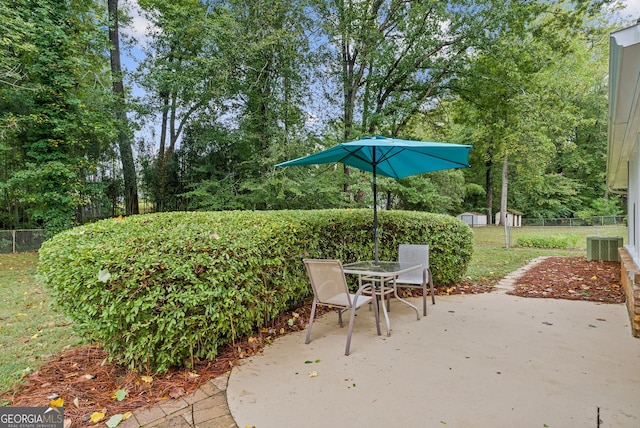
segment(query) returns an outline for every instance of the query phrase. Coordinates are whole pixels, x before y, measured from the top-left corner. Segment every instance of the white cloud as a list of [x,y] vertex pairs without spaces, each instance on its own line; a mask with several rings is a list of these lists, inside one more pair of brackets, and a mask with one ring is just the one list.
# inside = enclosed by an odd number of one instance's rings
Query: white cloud
[[621,11],[621,16],[625,17],[629,17],[633,21],[628,23],[630,25],[635,24],[637,19],[640,18],[640,0],[621,0],[621,3],[625,5],[625,9]]
[[124,0],[123,5],[126,6],[129,15],[132,21],[124,28],[121,30],[129,37],[131,37],[138,41],[139,44],[145,44],[147,40],[146,34],[150,24],[148,20],[144,17],[137,0]]

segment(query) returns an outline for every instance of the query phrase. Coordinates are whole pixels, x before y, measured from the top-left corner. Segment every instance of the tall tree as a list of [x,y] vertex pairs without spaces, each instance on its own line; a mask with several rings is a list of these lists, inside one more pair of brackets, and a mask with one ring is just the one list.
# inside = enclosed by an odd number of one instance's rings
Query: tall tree
[[30,48],[14,50],[11,54],[20,65],[20,86],[32,88],[28,91],[6,93],[0,109],[15,125],[8,143],[12,155],[19,161],[2,187],[24,206],[28,216],[47,228],[50,234],[71,226],[79,209],[96,195],[88,180],[95,173],[113,129],[111,121],[104,118],[111,102],[102,77],[107,69],[103,54],[106,50],[106,40],[95,18],[100,16],[92,2],[62,2],[46,0],[37,3],[16,0],[9,2],[11,9],[17,11],[25,25],[24,40]]
[[326,39],[327,56],[334,60],[328,69],[342,99],[333,98],[342,111],[338,121],[342,129],[342,138],[346,140],[365,134],[381,133],[392,136],[408,136],[408,125],[412,117],[435,106],[447,87],[446,83],[460,72],[468,61],[481,49],[488,49],[505,28],[518,26],[537,10],[536,6],[518,2],[504,2],[461,0],[450,2],[415,0],[383,0],[367,1],[345,0],[316,0],[315,5]]
[[160,134],[157,143],[158,151],[153,174],[147,181],[153,184],[152,190],[157,211],[176,209],[175,190],[170,189],[171,181],[175,182],[175,176],[171,176],[171,171],[177,171],[174,155],[176,148],[185,128],[201,114],[208,114],[218,117],[225,109],[226,96],[230,83],[230,70],[233,66],[232,58],[225,54],[234,41],[235,25],[230,17],[226,7],[216,7],[215,2],[202,2],[198,0],[140,0],[140,4],[152,24],[150,48],[144,61],[140,64],[139,71],[140,82],[147,92],[147,109],[151,114],[160,116]]
[[[485,169],[486,206],[488,215],[492,216],[494,167],[501,166],[500,221],[504,224],[507,205],[510,171],[517,172],[518,180],[523,184],[525,176],[538,183],[537,177],[556,172],[546,170],[556,154],[556,149],[568,141],[579,120],[572,102],[580,91],[574,82],[576,77],[591,68],[592,64],[587,58],[575,56],[576,43],[585,43],[580,36],[580,28],[592,18],[595,6],[602,2],[583,2],[576,4],[565,2],[563,6],[548,4],[532,21],[517,31],[509,31],[492,49],[479,52],[465,72],[452,85],[467,106],[459,111],[461,120],[474,127],[475,143]],[[556,186],[556,190],[567,192],[557,197],[566,203],[577,194],[577,183],[567,179],[563,186]],[[509,167],[514,162],[515,169]]]
[[112,79],[112,90],[115,96],[115,118],[118,128],[118,144],[122,166],[124,185],[125,212],[127,215],[139,213],[139,209],[137,185],[137,177],[134,158],[132,148],[132,138],[131,132],[128,126],[128,121],[126,113],[125,91],[123,81],[123,74],[121,63],[119,32],[118,0],[108,0],[109,32],[109,39],[111,44],[110,55],[110,60]]
[[24,160],[20,149],[15,143],[15,136],[19,131],[19,125],[20,115],[24,112],[21,101],[30,98],[38,87],[27,80],[21,58],[37,50],[32,42],[33,34],[33,26],[29,25],[21,12],[25,2],[16,2],[0,1],[0,20],[3,24],[3,36],[0,40],[0,228],[16,228],[20,223],[20,219],[25,217],[25,205],[19,202],[15,191],[7,187],[7,182],[14,172],[24,167]]
[[282,157],[283,151],[290,150],[304,126],[306,117],[303,107],[308,91],[305,79],[308,47],[304,2],[275,0],[257,2],[235,1],[206,2],[186,1],[179,8],[171,2],[147,0],[141,3],[159,30],[153,34],[152,57],[143,64],[145,86],[151,95],[150,111],[160,116],[159,150],[153,182],[160,184],[155,191],[158,209],[167,204],[161,198],[172,198],[180,207],[263,208],[270,206],[267,190],[273,164]]

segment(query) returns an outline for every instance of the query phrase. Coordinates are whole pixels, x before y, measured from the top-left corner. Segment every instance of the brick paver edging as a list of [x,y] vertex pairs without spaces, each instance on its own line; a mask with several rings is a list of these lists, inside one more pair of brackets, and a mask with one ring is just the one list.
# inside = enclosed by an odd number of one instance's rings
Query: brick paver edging
[[136,428],[140,427],[151,428],[238,428],[230,413],[226,396],[226,390],[230,372],[226,374],[206,382],[193,393],[178,399],[169,399],[151,407],[134,411],[133,416],[117,426],[120,428]]

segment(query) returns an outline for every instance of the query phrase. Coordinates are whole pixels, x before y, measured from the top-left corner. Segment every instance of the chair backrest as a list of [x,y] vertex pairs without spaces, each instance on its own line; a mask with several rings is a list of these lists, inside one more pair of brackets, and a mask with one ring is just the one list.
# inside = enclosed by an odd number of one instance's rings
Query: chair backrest
[[398,252],[398,262],[405,262],[422,263],[422,269],[416,269],[398,276],[397,282],[402,283],[417,284],[421,284],[423,280],[423,274],[424,270],[429,269],[429,245],[413,244],[400,244]]
[[329,304],[337,306],[350,307],[351,303],[348,287],[342,265],[339,260],[311,259],[303,259],[305,264],[315,297],[319,303]]

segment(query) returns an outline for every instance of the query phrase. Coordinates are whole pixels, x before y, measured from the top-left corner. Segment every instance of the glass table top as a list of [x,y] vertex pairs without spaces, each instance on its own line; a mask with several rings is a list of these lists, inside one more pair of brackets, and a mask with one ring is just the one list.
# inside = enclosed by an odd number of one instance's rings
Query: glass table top
[[389,261],[379,261],[377,265],[374,261],[371,260],[367,261],[360,261],[343,265],[344,273],[370,274],[368,275],[382,274],[397,275],[420,267],[420,263]]

